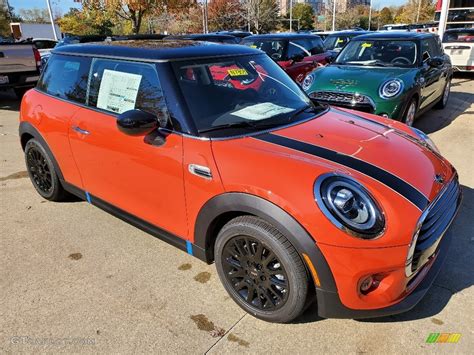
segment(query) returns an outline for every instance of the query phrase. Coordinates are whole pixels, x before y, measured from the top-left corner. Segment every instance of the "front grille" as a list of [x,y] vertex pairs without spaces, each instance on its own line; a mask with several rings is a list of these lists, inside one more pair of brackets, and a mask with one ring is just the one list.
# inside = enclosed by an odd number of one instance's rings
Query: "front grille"
[[329,91],[320,91],[318,92],[314,92],[309,95],[310,97],[322,102],[337,106],[349,108],[371,113],[375,111],[375,106],[371,98],[367,96],[356,93],[341,92]]
[[414,273],[422,267],[436,251],[441,238],[455,216],[460,200],[461,193],[457,177],[455,177],[443,190],[435,200],[422,215],[420,222],[414,247],[412,250],[411,273]]

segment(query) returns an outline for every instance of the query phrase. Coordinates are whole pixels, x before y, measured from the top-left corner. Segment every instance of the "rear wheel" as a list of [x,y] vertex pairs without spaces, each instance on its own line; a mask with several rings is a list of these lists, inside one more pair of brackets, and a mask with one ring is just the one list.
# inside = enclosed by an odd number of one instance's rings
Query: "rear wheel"
[[446,107],[449,97],[450,93],[451,81],[451,79],[448,79],[446,82],[443,92],[443,95],[435,106],[436,109],[442,109]]
[[412,98],[409,103],[403,116],[402,121],[403,122],[409,126],[413,126],[413,124],[415,120],[417,109],[417,103],[416,99]]
[[39,194],[45,199],[53,201],[61,201],[65,199],[68,194],[63,188],[60,182],[51,159],[46,151],[40,142],[34,139],[30,139],[25,146],[25,159],[28,173],[33,185]]
[[272,322],[288,322],[296,318],[303,311],[308,291],[308,276],[304,265],[298,253],[288,240],[275,228],[263,220],[252,216],[241,216],[232,220],[225,225],[219,233],[215,247],[215,256],[216,266],[220,279],[228,293],[241,308],[258,318]]

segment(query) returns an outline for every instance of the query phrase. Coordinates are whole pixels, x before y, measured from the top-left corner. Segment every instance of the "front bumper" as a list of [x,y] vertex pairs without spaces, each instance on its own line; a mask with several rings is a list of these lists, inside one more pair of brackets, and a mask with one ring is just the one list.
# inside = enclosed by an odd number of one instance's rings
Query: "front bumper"
[[433,283],[441,269],[448,253],[448,249],[451,242],[451,235],[449,234],[442,238],[438,248],[438,252],[433,257],[433,261],[429,264],[425,265],[426,271],[422,270],[419,273],[426,272],[419,275],[422,279],[414,289],[404,298],[399,302],[389,306],[382,308],[363,310],[349,308],[343,305],[337,292],[326,291],[319,289],[317,291],[318,315],[324,318],[347,318],[356,319],[380,317],[402,313],[411,310],[425,295]]
[[[457,214],[462,201],[462,196],[456,174],[452,179],[426,209],[418,223],[418,227],[410,247],[402,247],[363,249],[356,249],[333,247],[320,245],[321,250],[326,256],[327,263],[333,267],[332,273],[337,285],[337,291],[317,288],[318,313],[321,317],[330,318],[368,318],[384,316],[405,312],[414,307],[424,296],[436,278],[446,258],[452,236],[446,232]],[[380,275],[379,284],[367,294],[360,293],[358,280],[368,275],[376,276]],[[400,265],[400,259],[405,251],[406,259],[404,267]]]

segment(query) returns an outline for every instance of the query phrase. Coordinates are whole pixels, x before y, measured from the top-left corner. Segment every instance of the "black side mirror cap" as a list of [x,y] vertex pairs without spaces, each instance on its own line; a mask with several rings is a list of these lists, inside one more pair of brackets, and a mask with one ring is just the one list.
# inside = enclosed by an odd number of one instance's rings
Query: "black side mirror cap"
[[120,131],[128,135],[135,136],[146,135],[157,129],[159,127],[159,123],[158,118],[154,115],[150,113],[140,110],[134,109],[122,113],[118,115],[117,120],[117,126]]

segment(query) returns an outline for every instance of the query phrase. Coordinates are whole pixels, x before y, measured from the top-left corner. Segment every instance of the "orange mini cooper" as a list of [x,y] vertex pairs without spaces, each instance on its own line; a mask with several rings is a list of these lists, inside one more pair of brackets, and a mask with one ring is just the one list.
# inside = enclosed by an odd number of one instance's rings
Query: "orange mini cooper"
[[423,297],[439,272],[447,252],[450,235],[445,233],[456,214],[461,197],[456,171],[425,134],[401,123],[369,114],[319,105],[308,97],[270,57],[253,48],[182,41],[117,41],[112,43],[71,45],[54,50],[36,88],[27,92],[22,101],[20,117],[20,135],[28,172],[34,187],[43,198],[59,202],[71,193],[208,263],[215,262],[218,274],[225,288],[237,304],[254,316],[271,322],[289,322],[299,315],[311,301],[316,301],[319,315],[323,317],[359,318],[389,315],[409,310]]

